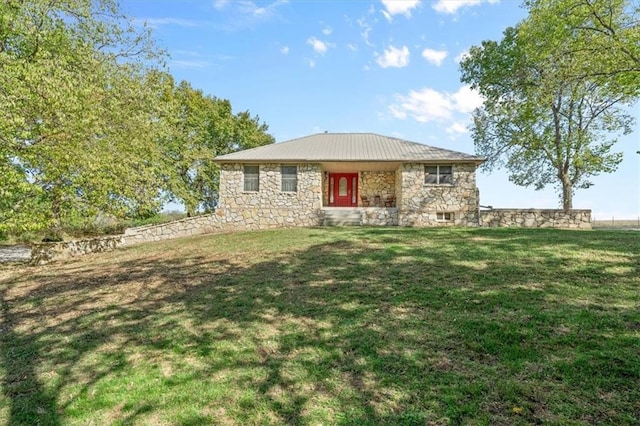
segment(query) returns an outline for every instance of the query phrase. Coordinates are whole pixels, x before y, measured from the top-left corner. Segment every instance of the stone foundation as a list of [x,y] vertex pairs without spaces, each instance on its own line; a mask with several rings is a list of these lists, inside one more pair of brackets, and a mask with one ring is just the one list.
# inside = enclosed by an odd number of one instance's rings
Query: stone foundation
[[538,228],[561,228],[584,229],[591,229],[591,210],[571,210],[567,211],[555,209],[492,209],[492,210],[480,210],[480,224],[484,227],[515,227]]
[[361,208],[361,224],[367,226],[398,226],[398,210],[395,208],[379,208],[371,207],[369,208]]

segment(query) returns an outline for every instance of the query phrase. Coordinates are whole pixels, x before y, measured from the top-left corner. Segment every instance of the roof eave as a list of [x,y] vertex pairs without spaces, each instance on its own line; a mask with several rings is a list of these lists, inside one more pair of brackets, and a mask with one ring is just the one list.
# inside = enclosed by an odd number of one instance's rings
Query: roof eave
[[300,163],[315,163],[330,162],[361,163],[365,162],[370,163],[380,162],[385,163],[393,162],[408,163],[440,163],[444,162],[459,163],[474,163],[478,165],[486,161],[486,158],[454,159],[371,159],[334,159],[330,158],[320,159],[290,159],[278,158],[269,159],[265,158],[259,159],[233,159],[215,158],[211,160],[216,163]]

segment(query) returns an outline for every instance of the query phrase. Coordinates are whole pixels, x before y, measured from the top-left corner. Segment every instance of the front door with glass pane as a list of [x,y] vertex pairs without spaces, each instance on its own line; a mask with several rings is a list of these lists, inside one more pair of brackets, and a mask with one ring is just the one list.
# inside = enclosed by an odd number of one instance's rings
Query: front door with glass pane
[[329,176],[329,205],[341,207],[356,207],[358,204],[357,199],[358,177],[358,173],[331,173]]

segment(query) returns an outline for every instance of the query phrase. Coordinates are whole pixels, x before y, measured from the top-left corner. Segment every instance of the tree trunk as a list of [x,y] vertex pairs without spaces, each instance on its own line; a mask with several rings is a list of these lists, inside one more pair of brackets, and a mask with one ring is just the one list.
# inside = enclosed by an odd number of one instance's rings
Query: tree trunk
[[62,232],[62,197],[60,191],[55,184],[51,190],[51,209],[52,221],[49,227],[48,233],[45,237],[45,241],[63,241]]
[[563,211],[567,211],[573,208],[572,202],[573,192],[573,186],[568,178],[565,178],[561,180],[562,182],[562,195]]

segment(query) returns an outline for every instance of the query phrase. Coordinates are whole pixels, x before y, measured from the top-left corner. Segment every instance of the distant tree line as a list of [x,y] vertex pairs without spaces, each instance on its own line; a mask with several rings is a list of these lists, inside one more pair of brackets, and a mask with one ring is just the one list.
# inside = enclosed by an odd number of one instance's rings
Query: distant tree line
[[149,31],[136,26],[119,12],[117,0],[5,0],[0,3],[0,167],[0,234],[18,234],[31,231],[59,235],[66,224],[106,216],[118,219],[148,217],[157,213],[168,200],[183,202],[188,214],[211,210],[217,204],[218,168],[211,160],[217,155],[274,142],[266,124],[248,112],[233,113],[230,102],[207,95],[184,82],[177,83],[163,68],[164,52],[157,48]]

